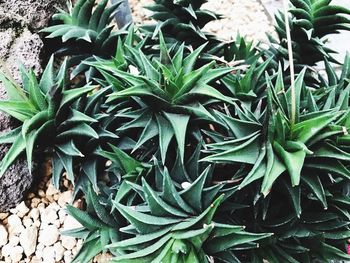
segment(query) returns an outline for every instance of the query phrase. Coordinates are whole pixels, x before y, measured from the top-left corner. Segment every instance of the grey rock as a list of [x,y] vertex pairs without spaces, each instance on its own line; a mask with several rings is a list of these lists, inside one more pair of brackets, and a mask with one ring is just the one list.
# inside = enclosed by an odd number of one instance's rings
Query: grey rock
[[8,51],[8,58],[6,63],[10,68],[10,73],[15,79],[19,81],[19,68],[20,62],[27,68],[32,68],[36,74],[40,74],[42,72],[41,59],[40,61],[41,56],[41,52],[43,47],[43,43],[41,39],[38,34],[31,33],[26,27],[21,34],[16,37],[13,42],[11,47]]
[[[0,0],[0,69],[6,73],[11,74],[15,81],[20,82],[19,65],[21,62],[27,68],[32,68],[37,75],[41,74],[42,70],[41,64],[42,60],[44,44],[39,35],[39,30],[47,26],[49,20],[52,14],[56,12],[56,7],[64,8],[67,0]],[[27,164],[24,158],[19,158],[0,179],[0,212],[8,211],[19,203],[23,198],[26,191],[30,188],[34,178],[27,168]],[[7,116],[0,112],[0,133],[7,131],[16,126],[16,122],[12,120]],[[9,145],[0,145],[0,160],[4,157],[9,148]],[[0,99],[6,99],[6,91],[0,82]]]
[[0,12],[2,9],[5,13],[9,13],[13,17],[17,17],[23,20],[31,29],[36,31],[46,26],[52,14],[56,12],[56,7],[65,7],[66,1],[64,0],[0,0]]
[[[7,171],[0,180],[0,212],[6,212],[15,207],[19,203],[21,202],[26,192],[30,187],[33,181],[33,176],[29,172],[26,161],[22,158],[18,159]],[[2,159],[9,147],[0,144],[0,158]]]

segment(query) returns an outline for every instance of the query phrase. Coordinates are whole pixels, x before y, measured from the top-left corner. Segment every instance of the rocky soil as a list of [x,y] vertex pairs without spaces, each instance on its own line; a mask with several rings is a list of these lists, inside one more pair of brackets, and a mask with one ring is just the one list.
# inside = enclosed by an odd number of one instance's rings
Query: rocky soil
[[[65,178],[61,191],[56,190],[49,179],[51,173],[49,164],[47,164],[41,172],[46,175],[41,180],[37,188],[28,194],[25,200],[7,213],[0,213],[0,220],[3,224],[0,224],[0,262],[25,263],[23,262],[40,263],[71,262],[72,259],[82,245],[82,240],[78,240],[72,237],[62,235],[61,232],[67,230],[81,227],[80,223],[66,213],[65,208],[67,204],[72,202],[72,187]],[[72,204],[78,208],[82,201],[78,199]]]

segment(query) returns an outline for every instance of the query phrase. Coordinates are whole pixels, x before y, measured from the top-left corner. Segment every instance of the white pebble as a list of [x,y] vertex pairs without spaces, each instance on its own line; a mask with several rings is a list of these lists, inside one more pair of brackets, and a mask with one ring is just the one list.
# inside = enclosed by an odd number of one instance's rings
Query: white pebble
[[14,235],[10,235],[9,240],[9,244],[13,246],[17,246],[19,244],[20,240],[18,236]]
[[39,232],[39,243],[41,243],[47,246],[53,245],[58,239],[60,234],[57,227],[53,225],[48,225],[50,226],[47,226]]
[[56,243],[55,243],[53,247],[55,252],[55,258],[56,262],[58,262],[63,258],[65,249],[64,248],[60,242]]
[[44,203],[40,203],[37,208],[38,208],[38,209],[40,213],[40,214],[44,212],[45,210],[45,204]]
[[29,212],[29,208],[26,205],[24,201],[22,201],[16,208],[18,212],[16,214],[21,218],[22,218]]
[[23,248],[19,246],[14,246],[16,247],[11,247],[10,253],[10,257],[13,262],[18,262],[22,259],[23,253]]
[[74,218],[70,215],[69,214],[66,218],[66,220],[64,222],[63,229],[64,231],[69,230],[70,230],[82,227],[82,225]]
[[189,189],[187,188],[191,187],[191,183],[187,182],[183,182],[181,185],[182,188],[185,189]]
[[41,222],[44,223],[54,223],[58,217],[57,215],[57,211],[53,206],[49,205],[41,214]]
[[41,257],[35,256],[34,255],[31,259],[30,263],[42,263],[42,261]]
[[74,237],[66,236],[61,236],[61,239],[63,247],[69,250],[73,249],[76,245],[77,242],[75,238]]
[[51,182],[48,186],[47,190],[46,191],[46,196],[50,196],[54,195],[58,193],[60,193],[60,191],[53,186]]
[[63,224],[66,218],[67,214],[67,212],[63,209],[62,209],[58,211],[59,221],[62,225]]
[[24,226],[27,228],[33,225],[33,223],[32,219],[31,219],[27,217],[28,218],[24,218],[22,221]]
[[50,246],[49,247],[45,247],[43,251],[43,262],[48,263],[53,263],[57,262],[55,260],[55,252],[54,247]]
[[7,243],[8,239],[8,233],[6,229],[3,225],[0,224],[0,247],[4,246]]
[[3,246],[1,250],[1,255],[6,258],[8,258],[10,256],[11,250],[13,247],[12,245],[8,244],[7,244]]
[[66,255],[65,253],[64,258],[64,262],[67,263],[71,263],[72,259],[73,259],[72,255],[67,255],[69,254]]
[[22,232],[24,228],[22,224],[21,219],[16,215],[12,215],[8,217],[8,227],[10,235],[13,234],[18,234]]
[[66,191],[62,193],[61,193],[58,199],[58,201],[57,201],[59,206],[63,208],[67,205],[66,204],[70,203],[72,200],[72,191]]
[[20,243],[24,250],[25,255],[28,257],[34,253],[36,249],[37,237],[38,233],[38,229],[34,226],[33,227],[29,227],[27,228],[21,233],[20,238]]
[[39,258],[42,258],[43,254],[43,250],[45,246],[43,245],[45,244],[40,243],[38,244],[37,245],[35,253],[35,256]]
[[38,219],[39,219],[40,213],[38,209],[39,208],[33,208],[29,213],[29,215],[34,221]]

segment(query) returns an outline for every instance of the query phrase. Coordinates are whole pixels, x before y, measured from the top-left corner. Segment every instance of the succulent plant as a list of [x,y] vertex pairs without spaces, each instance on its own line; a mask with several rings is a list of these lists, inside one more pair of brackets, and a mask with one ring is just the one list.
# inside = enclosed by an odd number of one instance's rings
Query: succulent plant
[[[63,84],[65,69],[58,73],[57,81],[50,68],[43,75],[45,89],[35,82],[33,73],[23,73],[24,92],[7,78],[1,77],[8,89],[12,103],[0,102],[1,108],[25,123],[17,129],[0,138],[0,142],[13,144],[11,156],[4,159],[0,168],[20,154],[24,144],[29,154],[34,147],[48,146],[54,148],[54,181],[58,184],[60,175],[65,169],[75,182],[75,192],[81,190],[86,201],[82,211],[72,207],[67,209],[84,227],[68,233],[84,239],[84,245],[74,262],[87,262],[99,253],[111,253],[113,262],[309,262],[324,262],[349,259],[345,247],[350,236],[349,227],[350,163],[349,140],[350,119],[349,106],[349,55],[345,58],[340,75],[334,68],[332,54],[325,42],[327,35],[349,28],[348,9],[332,5],[330,0],[291,0],[290,20],[296,69],[296,85],[289,85],[292,76],[286,70],[286,34],[283,14],[277,17],[278,40],[272,40],[267,50],[240,37],[231,43],[224,43],[201,31],[205,24],[220,17],[201,8],[205,1],[189,1],[156,0],[150,8],[158,25],[131,28],[125,37],[119,37],[108,28],[91,32],[90,22],[99,17],[98,24],[106,25],[114,10],[106,7],[104,1],[94,8],[94,0],[78,1],[72,12],[58,15],[66,24],[46,29],[54,36],[64,37],[69,43],[69,50],[79,66],[72,69],[80,84]],[[50,142],[26,136],[27,118],[36,122],[36,113],[50,109],[50,104],[59,105],[48,120],[53,122]],[[113,39],[113,48],[95,48],[94,33],[104,35],[104,42]],[[313,66],[319,62],[324,62],[326,74],[320,75]],[[74,133],[74,124],[79,126],[80,137]],[[85,43],[89,48],[82,53],[80,43]],[[80,74],[86,69],[96,74]]]
[[[345,158],[347,154],[348,106],[349,101],[348,88],[343,85],[333,87],[333,92],[329,92],[325,98],[317,99],[319,90],[308,89],[303,81],[305,70],[296,79],[296,124],[291,123],[292,110],[289,103],[291,94],[291,89],[285,90],[283,82],[282,70],[280,70],[274,86],[267,76],[268,91],[266,99],[266,110],[254,111],[243,103],[235,107],[236,116],[229,116],[217,112],[218,117],[223,119],[227,125],[228,133],[224,140],[218,140],[214,143],[207,145],[208,156],[202,160],[228,166],[236,164],[244,165],[240,175],[236,180],[240,180],[239,189],[249,188],[255,192],[249,196],[265,196],[266,200],[262,200],[260,205],[254,201],[256,208],[255,216],[261,218],[260,231],[269,231],[267,218],[271,215],[277,220],[278,216],[269,210],[283,204],[276,201],[276,198],[287,200],[291,208],[285,216],[291,220],[280,225],[282,233],[280,237],[276,234],[276,240],[271,243],[274,247],[269,254],[263,247],[259,256],[269,260],[276,258],[287,260],[288,251],[283,248],[284,241],[291,247],[290,233],[302,228],[305,233],[294,237],[299,245],[305,239],[312,239],[318,244],[317,249],[309,247],[300,248],[308,259],[316,258],[323,259],[331,256],[340,259],[348,258],[342,251],[336,248],[341,242],[334,246],[331,236],[336,235],[332,227],[324,227],[324,231],[331,231],[326,233],[313,229],[313,224],[317,224],[317,213],[323,213],[325,217],[338,223],[344,234],[339,240],[345,241],[349,235],[345,222],[347,217],[346,207],[339,207],[338,197],[346,199],[344,192],[347,187],[340,185],[348,181],[350,174],[347,168],[349,159]],[[308,207],[316,203],[315,209]],[[290,262],[296,259],[288,257]],[[253,227],[251,231],[259,231]],[[324,240],[325,235],[330,237]],[[330,211],[324,212],[329,207]]]
[[[291,0],[290,16],[289,19],[291,27],[291,34],[295,61],[297,69],[301,70],[306,65],[313,66],[318,62],[323,61],[326,57],[329,61],[336,62],[332,54],[337,53],[326,46],[326,37],[332,34],[336,34],[343,30],[350,30],[350,19],[349,21],[350,10],[344,7],[331,4],[332,0],[323,1],[321,0],[312,1],[298,0]],[[271,37],[270,39],[272,43],[268,51],[268,56],[274,56],[281,62],[288,57],[286,34],[286,30],[283,13],[280,13],[275,16],[276,20],[276,24],[275,28],[278,35],[279,41],[275,40]]]
[[[87,85],[80,88],[69,88],[66,82],[66,67],[63,63],[59,72],[55,73],[53,66],[53,58],[52,56],[39,82],[32,70],[26,71],[23,66],[21,69],[23,87],[1,73],[1,81],[5,86],[9,99],[0,102],[0,110],[20,121],[22,123],[17,128],[1,135],[0,142],[2,143],[13,144],[1,163],[0,172],[1,176],[13,162],[25,151],[30,169],[31,171],[32,157],[35,151],[39,147],[53,147],[54,151],[53,157],[54,163],[54,169],[58,166],[67,171],[70,180],[74,182],[73,161],[73,157],[82,157],[83,155],[78,147],[80,139],[98,138],[98,135],[94,129],[89,126],[98,121],[80,111],[74,105],[75,101],[96,89],[96,86]],[[58,181],[54,180],[57,186]]]
[[208,169],[188,188],[180,192],[177,191],[173,184],[167,171],[166,170],[159,172],[163,175],[162,192],[154,191],[150,185],[143,179],[142,186],[141,194],[147,205],[149,213],[140,212],[137,207],[133,209],[117,203],[113,203],[118,210],[131,224],[123,230],[136,236],[119,242],[112,243],[109,247],[124,251],[127,253],[116,256],[115,261],[120,262],[148,261],[157,262],[209,262],[209,257],[215,258],[216,254],[239,247],[248,242],[250,243],[264,238],[269,236],[269,234],[255,234],[244,232],[244,227],[227,224],[221,224],[213,222],[216,211],[223,197],[222,195],[214,200],[215,195],[211,194],[214,188],[203,188],[208,173]]
[[[232,68],[214,68],[215,61],[198,69],[193,68],[203,47],[198,48],[190,55],[184,56],[184,45],[178,49],[175,55],[171,57],[163,39],[161,35],[160,50],[161,48],[160,60],[152,60],[145,56],[142,51],[128,47],[128,59],[139,72],[136,74],[123,71],[110,62],[89,63],[94,66],[106,77],[107,85],[111,85],[115,91],[109,97],[107,101],[116,117],[126,120],[117,131],[130,135],[133,129],[139,130],[138,139],[133,147],[133,152],[141,148],[148,142],[158,138],[159,145],[155,149],[160,151],[161,159],[165,162],[166,154],[173,137],[175,136],[181,160],[184,160],[186,138],[189,133],[188,127],[193,120],[203,120],[213,122],[209,109],[211,104],[226,102],[232,104],[233,100],[230,96],[225,96],[210,83],[231,72]],[[115,106],[123,102],[129,102],[128,106],[119,111],[115,111]]]
[[247,65],[251,65],[255,63],[259,60],[259,56],[261,56],[263,52],[259,51],[259,43],[255,43],[246,39],[239,34],[237,34],[235,41],[227,45],[224,51],[223,58],[228,62],[237,61],[241,61]]
[[[119,38],[127,33],[123,27],[116,32],[112,23],[116,10],[124,1],[119,1],[108,7],[108,0],[103,0],[98,2],[95,0],[78,0],[73,7],[69,5],[69,11],[61,10],[51,18],[55,24],[40,31],[47,34],[46,39],[60,39],[62,43],[53,45],[60,47],[55,51],[56,55],[65,56],[72,56],[69,60],[69,67],[79,65],[73,72],[73,76],[91,70],[87,65],[81,62],[85,60],[92,61],[94,60],[93,56],[106,57],[108,58],[115,54],[117,43]],[[95,72],[87,72],[89,77],[93,76]]]
[[220,16],[210,11],[201,8],[206,1],[200,0],[181,1],[171,0],[155,0],[154,4],[144,7],[153,12],[152,13],[151,18],[159,22],[154,25],[145,25],[141,27],[146,33],[150,34],[153,38],[157,36],[160,30],[162,31],[168,43],[176,41],[181,43],[183,42],[195,48],[197,48],[205,43],[209,42],[208,50],[215,48],[215,45],[220,45],[220,41],[217,40],[215,36],[202,30],[204,26],[210,22],[221,18]]
[[70,205],[67,206],[67,212],[77,220],[83,227],[66,231],[63,234],[77,238],[82,238],[84,242],[82,247],[74,258],[72,262],[80,263],[85,262],[89,262],[98,254],[106,250],[106,246],[113,242],[120,241],[120,235],[118,228],[119,224],[116,218],[111,213],[106,206],[102,204],[103,199],[102,195],[97,195],[90,184],[86,184],[85,187],[87,210],[83,211]]

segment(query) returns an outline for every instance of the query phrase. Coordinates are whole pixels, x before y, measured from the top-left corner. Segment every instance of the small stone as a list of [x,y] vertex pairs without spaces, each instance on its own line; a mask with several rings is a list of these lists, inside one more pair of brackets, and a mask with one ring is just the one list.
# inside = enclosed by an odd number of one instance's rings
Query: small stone
[[41,198],[45,197],[45,193],[41,188],[38,192],[39,197],[41,197]]
[[29,227],[27,228],[21,233],[20,238],[20,243],[24,250],[25,255],[28,257],[34,253],[36,249],[36,244],[38,232],[38,230],[34,225],[33,227]]
[[182,188],[185,189],[189,189],[187,188],[191,187],[192,184],[188,182],[183,182],[181,185]]
[[43,251],[43,262],[48,263],[53,263],[57,262],[55,260],[55,252],[54,247],[50,246],[46,247],[45,247]]
[[22,201],[16,208],[18,212],[16,214],[21,218],[23,218],[29,211],[30,210],[26,205],[24,201]]
[[43,250],[45,246],[43,245],[45,244],[39,243],[36,247],[35,256],[39,258],[42,258],[43,254]]
[[5,219],[9,216],[9,213],[0,213],[0,221],[4,220]]
[[17,246],[19,244],[20,240],[18,236],[14,235],[10,235],[9,240],[9,244],[13,246]]
[[12,215],[8,217],[8,226],[10,235],[13,234],[18,234],[22,232],[24,228],[22,224],[21,219],[16,215]]
[[64,248],[60,242],[56,243],[55,243],[53,247],[55,252],[55,258],[56,262],[58,262],[63,258],[65,249]]
[[39,242],[47,246],[53,245],[58,239],[60,234],[57,227],[53,225],[49,225],[40,231],[39,236]]
[[77,200],[73,202],[73,207],[80,209],[84,208],[83,207],[83,201],[81,199],[77,199]]
[[40,203],[39,203],[37,207],[40,213],[40,214],[44,212],[46,206],[44,205],[46,204]]
[[136,75],[136,76],[140,74],[139,70],[135,67],[136,66],[131,65],[129,67],[130,74],[135,75]]
[[83,244],[83,240],[82,239],[78,239],[76,246],[76,247],[78,251],[82,248]]
[[34,255],[31,259],[30,263],[42,263],[41,257],[35,256]]
[[47,190],[46,191],[46,196],[51,196],[59,193],[61,192],[57,189],[50,183],[48,186]]
[[7,243],[8,239],[8,233],[6,229],[3,225],[0,224],[0,247],[4,246]]
[[69,188],[70,183],[69,182],[66,178],[63,180],[63,183],[64,187]]
[[70,250],[74,248],[76,246],[77,242],[75,238],[74,237],[66,236],[61,236],[62,246],[67,249]]
[[40,202],[40,198],[35,197],[35,199],[34,197],[31,201],[31,207],[34,208],[38,207],[38,206]]
[[63,207],[67,206],[65,205],[69,203],[72,201],[72,191],[66,191],[62,193],[59,197],[57,203],[58,201],[59,206]]
[[29,215],[34,221],[38,219],[39,219],[40,213],[38,209],[37,208],[33,208],[29,213]]
[[54,201],[54,200],[53,196],[46,196],[46,200],[50,203],[53,203]]
[[67,214],[67,212],[63,209],[62,209],[58,211],[59,221],[62,225],[63,224],[66,218]]
[[33,223],[32,219],[31,219],[27,217],[28,218],[24,218],[22,221],[24,226],[27,228],[33,225]]
[[17,208],[13,208],[8,211],[12,214],[17,214],[18,211]]
[[52,224],[58,228],[60,228],[61,224],[59,220],[58,219]]
[[12,247],[10,251],[10,255],[9,256],[13,262],[18,262],[22,259],[23,253],[23,248],[19,246],[14,246],[16,247]]
[[46,198],[42,198],[41,201],[41,203],[45,205],[49,205],[50,201]]
[[33,224],[35,226],[38,228],[41,226],[41,222],[39,220],[35,220]]
[[54,201],[58,201],[60,195],[59,194],[55,194],[53,197],[53,199]]
[[64,262],[66,263],[70,263],[72,261],[73,257],[72,255],[65,254],[64,257]]
[[95,258],[95,262],[110,262],[112,258],[112,256],[106,253],[104,253],[97,255]]
[[33,193],[29,193],[27,197],[27,199],[31,199],[35,197],[35,194]]
[[70,230],[82,227],[82,225],[74,218],[70,215],[67,215],[66,220],[64,222],[63,226],[63,230]]
[[8,258],[10,255],[12,247],[12,245],[8,244],[7,244],[3,246],[1,250],[1,253],[2,257]]
[[57,208],[54,204],[50,204],[41,214],[41,222],[44,223],[54,223],[58,217],[57,212],[59,208],[59,207]]

